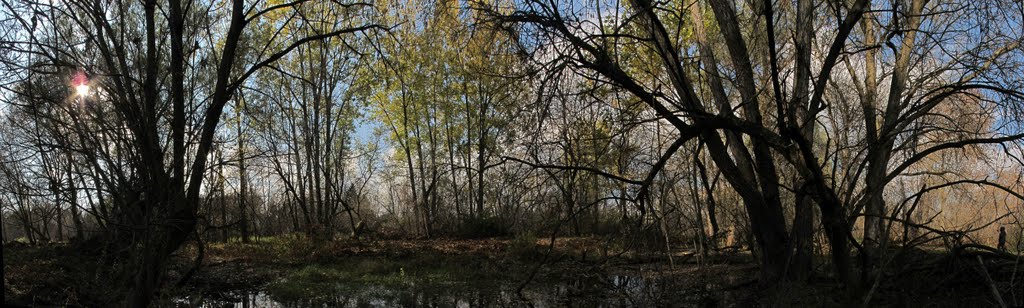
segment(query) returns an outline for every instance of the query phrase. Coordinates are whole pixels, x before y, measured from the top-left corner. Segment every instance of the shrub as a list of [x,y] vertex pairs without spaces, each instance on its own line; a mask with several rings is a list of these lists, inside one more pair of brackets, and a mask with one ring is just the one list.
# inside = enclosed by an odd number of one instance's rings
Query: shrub
[[538,248],[536,235],[532,232],[524,232],[516,235],[510,242],[507,251],[509,255],[524,259],[531,259],[540,255],[540,249]]
[[474,217],[464,218],[458,228],[457,235],[462,238],[483,238],[507,236],[511,234],[510,229],[498,216],[489,216],[487,217]]

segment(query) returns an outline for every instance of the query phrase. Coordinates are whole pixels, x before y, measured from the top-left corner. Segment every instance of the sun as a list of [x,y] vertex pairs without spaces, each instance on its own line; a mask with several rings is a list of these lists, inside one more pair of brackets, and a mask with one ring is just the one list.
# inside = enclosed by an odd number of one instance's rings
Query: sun
[[83,71],[78,71],[73,75],[72,80],[72,84],[78,96],[83,97],[88,95],[90,90],[88,78]]
[[89,93],[90,87],[86,84],[80,84],[74,87],[78,96],[84,97],[88,95]]

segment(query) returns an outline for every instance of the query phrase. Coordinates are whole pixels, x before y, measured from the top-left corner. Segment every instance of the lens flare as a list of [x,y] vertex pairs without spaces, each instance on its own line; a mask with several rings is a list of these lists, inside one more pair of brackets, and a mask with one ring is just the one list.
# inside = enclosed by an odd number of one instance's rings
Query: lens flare
[[78,96],[85,96],[89,94],[90,87],[88,86],[89,81],[87,77],[83,71],[78,71],[73,75],[72,80],[72,84]]
[[82,84],[75,86],[76,93],[80,96],[87,96],[89,93],[89,86],[85,84]]

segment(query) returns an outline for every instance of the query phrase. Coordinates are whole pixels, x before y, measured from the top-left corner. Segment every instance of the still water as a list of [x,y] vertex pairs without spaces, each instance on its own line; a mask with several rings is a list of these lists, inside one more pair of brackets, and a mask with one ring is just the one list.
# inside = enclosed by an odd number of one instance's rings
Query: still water
[[[401,286],[353,286],[349,291],[330,294],[309,294],[306,298],[288,300],[277,298],[265,290],[248,290],[176,299],[174,307],[261,307],[276,308],[321,307],[539,307],[713,307],[722,305],[719,299],[712,296],[714,286],[709,285],[703,288],[674,288],[671,280],[633,276],[616,275],[607,277],[556,281],[532,282],[520,292],[516,291],[518,286],[516,282],[496,282],[490,281],[452,286],[425,284]],[[680,289],[690,289],[682,293]]]

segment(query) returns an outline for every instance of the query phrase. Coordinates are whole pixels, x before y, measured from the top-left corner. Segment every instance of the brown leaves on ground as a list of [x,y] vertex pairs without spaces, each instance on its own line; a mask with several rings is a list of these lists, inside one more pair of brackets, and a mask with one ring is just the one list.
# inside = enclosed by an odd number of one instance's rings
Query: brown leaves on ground
[[[208,243],[205,249],[205,264],[212,264],[228,262],[281,263],[298,263],[328,261],[334,258],[365,255],[404,256],[425,253],[451,255],[473,255],[497,258],[505,256],[513,239],[499,238],[475,239],[409,239],[363,240],[348,239],[329,241],[316,241],[301,235],[286,235],[278,237],[257,238],[248,243],[235,242],[225,243]],[[602,247],[605,243],[600,239],[583,237],[557,238],[554,247],[556,251],[568,254],[592,253],[607,249]],[[193,244],[181,250],[180,255],[185,258],[194,258],[197,252]],[[536,240],[537,249],[545,248],[551,243],[548,238]]]

